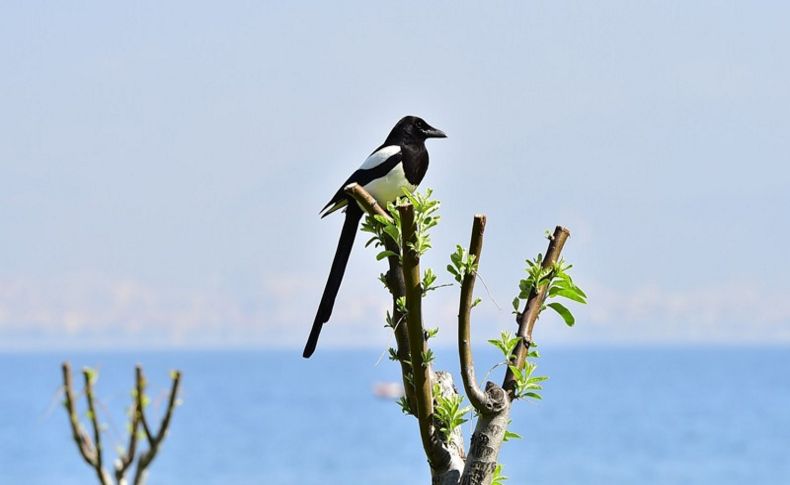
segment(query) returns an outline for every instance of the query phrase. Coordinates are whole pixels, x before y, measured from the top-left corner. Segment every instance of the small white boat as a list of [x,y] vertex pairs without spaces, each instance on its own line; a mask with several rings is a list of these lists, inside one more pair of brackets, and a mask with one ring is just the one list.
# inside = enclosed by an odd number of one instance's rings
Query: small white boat
[[404,395],[404,390],[402,384],[395,382],[376,382],[373,387],[373,394],[377,397],[384,399],[398,399]]

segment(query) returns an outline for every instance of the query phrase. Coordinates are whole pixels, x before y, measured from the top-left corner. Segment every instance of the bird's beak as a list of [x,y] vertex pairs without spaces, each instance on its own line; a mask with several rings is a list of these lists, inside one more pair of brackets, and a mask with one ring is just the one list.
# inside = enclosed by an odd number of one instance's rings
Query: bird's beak
[[423,132],[425,137],[428,138],[446,138],[447,136],[444,132],[438,129],[428,126]]

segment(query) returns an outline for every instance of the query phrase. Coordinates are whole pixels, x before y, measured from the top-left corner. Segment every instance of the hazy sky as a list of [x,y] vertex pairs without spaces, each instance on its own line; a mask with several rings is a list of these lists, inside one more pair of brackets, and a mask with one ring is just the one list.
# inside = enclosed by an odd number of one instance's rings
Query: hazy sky
[[[790,342],[790,261],[787,256],[790,200],[790,4],[783,2],[397,2],[326,2],[296,7],[293,2],[28,2],[3,2],[0,17],[0,348],[301,346],[306,338],[335,248],[342,217],[318,218],[317,212],[403,114],[417,114],[449,134],[446,140],[430,140],[431,167],[424,182],[442,201],[443,223],[435,230],[434,249],[424,260],[449,281],[443,269],[455,242],[467,245],[472,214],[482,211],[490,217],[480,271],[492,297],[478,284],[484,303],[476,312],[473,331],[480,340],[513,325],[509,307],[526,258],[545,248],[544,230],[560,223],[572,231],[565,256],[576,265],[576,281],[589,292],[590,306],[576,309],[579,324],[569,331],[552,315],[537,326],[536,339],[559,343]],[[375,278],[385,268],[357,244],[333,316],[318,345],[387,347],[382,315],[389,298]],[[453,338],[458,289],[446,288],[427,300],[426,325],[440,325],[445,344]]]

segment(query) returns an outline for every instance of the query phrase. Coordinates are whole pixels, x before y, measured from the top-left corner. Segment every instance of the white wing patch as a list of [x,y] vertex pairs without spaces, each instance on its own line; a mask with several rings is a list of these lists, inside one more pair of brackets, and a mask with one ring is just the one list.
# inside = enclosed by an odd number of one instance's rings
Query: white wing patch
[[395,155],[401,151],[400,145],[389,145],[382,148],[371,154],[362,164],[359,168],[366,170],[374,168],[384,162],[392,156]]
[[383,177],[373,180],[364,186],[365,190],[371,194],[382,207],[386,207],[386,204],[393,201],[402,195],[402,188],[407,188],[409,192],[413,192],[417,186],[410,184],[406,178],[402,162],[400,162]]

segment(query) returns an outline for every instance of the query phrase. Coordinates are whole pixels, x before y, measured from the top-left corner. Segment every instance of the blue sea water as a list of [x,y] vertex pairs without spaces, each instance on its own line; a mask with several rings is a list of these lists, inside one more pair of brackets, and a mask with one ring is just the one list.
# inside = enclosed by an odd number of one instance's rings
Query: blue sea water
[[[170,433],[150,470],[149,484],[426,484],[429,478],[414,419],[401,414],[395,403],[374,397],[371,390],[376,381],[398,380],[397,367],[385,359],[377,366],[378,352],[321,349],[308,361],[296,351],[94,353],[40,353],[0,354],[0,484],[91,484],[96,480],[77,453],[58,394],[61,361],[68,358],[76,370],[85,364],[99,369],[100,416],[110,426],[105,435],[108,462],[126,432],[123,411],[129,402],[135,362],[144,364],[155,409],[167,387],[170,368],[183,370],[182,404],[175,412]],[[549,375],[542,401],[517,403],[511,428],[524,438],[506,443],[500,457],[509,484],[790,484],[790,348],[547,348],[539,360],[539,374]],[[454,351],[437,349],[439,366],[455,370]],[[481,376],[497,356],[487,350],[475,354]],[[470,423],[464,429],[468,440]]]

